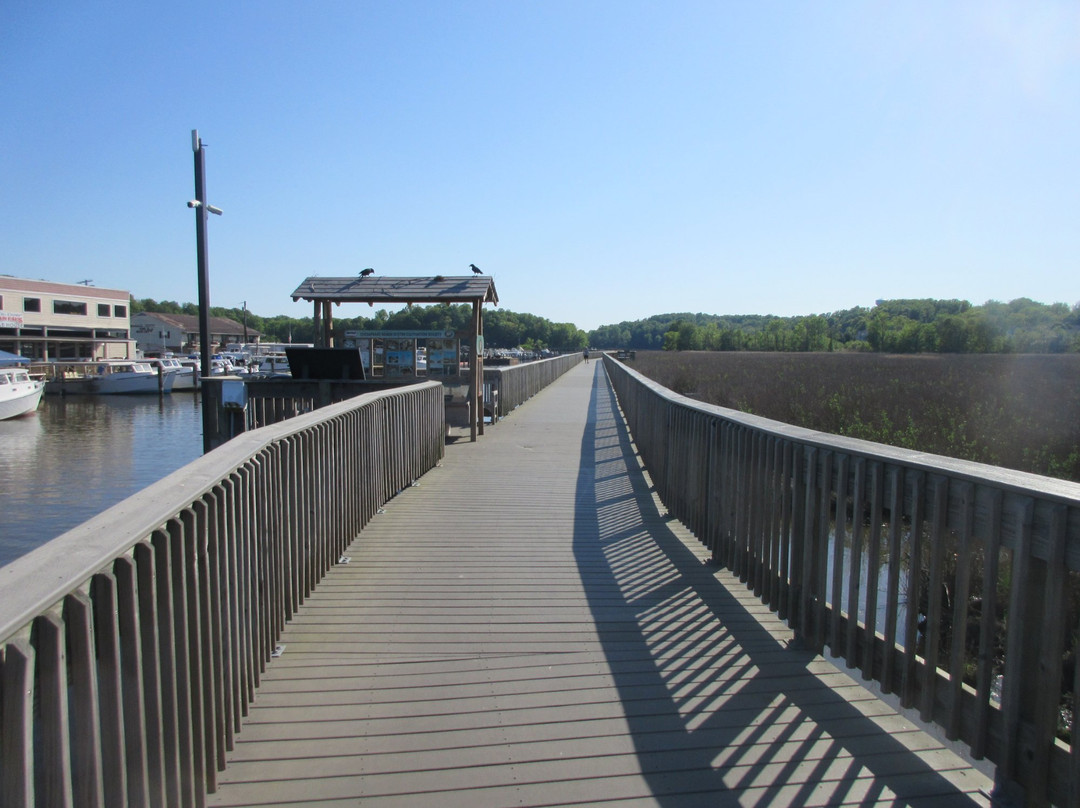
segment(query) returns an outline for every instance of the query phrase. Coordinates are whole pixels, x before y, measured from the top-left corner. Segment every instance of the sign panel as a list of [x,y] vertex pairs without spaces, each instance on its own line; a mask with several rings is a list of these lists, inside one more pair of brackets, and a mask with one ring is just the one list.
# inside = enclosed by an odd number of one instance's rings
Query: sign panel
[[448,330],[348,330],[344,331],[344,337],[348,339],[438,339],[454,338],[455,334],[454,330]]
[[21,328],[24,322],[22,313],[0,311],[0,327],[7,328]]

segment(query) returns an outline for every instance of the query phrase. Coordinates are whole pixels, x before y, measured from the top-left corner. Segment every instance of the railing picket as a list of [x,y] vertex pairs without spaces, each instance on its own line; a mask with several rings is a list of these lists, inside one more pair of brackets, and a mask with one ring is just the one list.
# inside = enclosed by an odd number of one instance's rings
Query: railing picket
[[819,504],[817,491],[820,465],[820,453],[816,447],[811,447],[806,451],[805,460],[806,473],[803,498],[804,503],[803,516],[798,525],[798,546],[800,590],[800,619],[798,630],[810,649],[816,653],[819,650],[816,643],[817,638],[813,626],[816,610],[814,603],[816,578],[815,574],[815,544],[814,537],[818,527],[816,518]]
[[845,653],[845,660],[848,668],[860,667],[860,636],[859,617],[861,600],[862,568],[863,549],[865,539],[866,507],[866,472],[867,460],[859,456],[854,462],[854,472],[852,502],[853,513],[847,603],[849,614]]
[[60,808],[68,808],[73,805],[72,776],[68,691],[68,673],[65,647],[64,624],[59,616],[49,613],[38,616],[34,622],[31,638],[34,647],[35,675],[32,688],[38,696],[37,707],[39,712],[38,731],[34,738],[35,757],[40,757],[36,767],[35,795],[39,804]]
[[804,603],[805,591],[803,577],[804,556],[803,551],[807,489],[807,469],[809,462],[808,456],[817,450],[798,444],[793,445],[791,495],[791,516],[790,529],[787,541],[788,547],[788,570],[789,590],[787,622],[793,629],[799,626],[805,612]]
[[936,475],[931,481],[931,512],[930,559],[927,598],[928,603],[926,622],[927,626],[925,659],[920,716],[923,721],[930,722],[934,720],[942,626],[945,553],[949,480]]
[[910,709],[915,703],[918,686],[918,661],[920,657],[918,645],[919,621],[919,606],[923,597],[922,578],[924,556],[923,526],[926,511],[924,474],[920,471],[911,474],[913,487],[910,523],[910,547],[907,591],[908,591],[906,616],[901,689],[901,704]]
[[899,584],[901,573],[901,540],[903,527],[905,479],[904,469],[897,467],[892,467],[890,476],[888,528],[887,535],[888,559],[888,568],[886,588],[886,602],[888,606],[885,616],[882,648],[883,652],[883,663],[880,682],[883,693],[895,693],[894,676],[895,678],[894,659],[896,653],[898,616],[896,607],[899,603]]
[[[133,550],[133,555],[120,556],[114,563],[112,569],[117,591],[117,617],[120,639],[124,735],[128,806],[137,807],[164,804],[164,794],[161,775],[161,732],[153,733],[150,726],[159,719],[160,703],[155,685],[153,701],[146,691],[146,684],[151,675],[144,664],[144,642],[141,621],[150,617],[141,613],[138,583],[139,571]],[[155,780],[151,783],[150,755],[153,755]],[[154,718],[148,718],[150,703],[154,706]]]
[[186,609],[178,605],[179,596],[175,591],[174,558],[170,533],[159,529],[151,538],[155,553],[155,580],[158,614],[159,652],[161,656],[161,672],[165,751],[169,789],[178,805],[190,805],[190,782],[193,776],[186,647]]
[[[990,703],[993,681],[993,661],[997,629],[998,600],[997,595],[1001,549],[1001,528],[1003,504],[1003,493],[996,489],[988,492],[989,500],[985,554],[986,562],[982,584],[982,602],[979,626],[979,647],[977,660],[975,717],[971,753],[976,760],[985,757],[988,742],[990,719]],[[1074,750],[1080,746],[1074,744]]]
[[178,531],[173,534],[174,571],[179,591],[183,593],[182,605],[186,608],[184,625],[187,635],[187,650],[190,722],[192,729],[193,805],[205,806],[205,794],[216,781],[216,754],[213,748],[212,736],[207,730],[213,723],[212,715],[208,720],[207,711],[212,708],[212,694],[207,693],[206,663],[203,639],[210,636],[203,621],[203,580],[206,573],[205,555],[199,552],[198,546],[206,540],[200,514],[193,506],[180,514]]
[[846,528],[847,520],[849,457],[846,453],[839,455],[836,469],[835,506],[835,528],[833,537],[832,568],[830,598],[831,610],[828,640],[833,658],[841,657],[843,650],[841,626],[843,611],[844,571],[844,554],[847,533]]
[[1031,620],[1028,586],[1032,564],[1030,556],[1034,515],[1034,501],[1028,498],[1015,509],[1017,541],[1011,555],[1011,581],[1007,631],[1007,649],[1002,694],[1002,708],[1004,729],[1002,758],[997,762],[999,771],[1005,781],[1015,780],[1020,771],[1023,745],[1020,740],[1022,701],[1029,695],[1024,685],[1026,674],[1035,672],[1028,666],[1028,658],[1023,647],[1034,639],[1023,629]]
[[226,737],[226,750],[232,751],[235,734],[239,732],[241,719],[244,713],[245,685],[244,664],[242,660],[243,646],[241,578],[238,535],[236,520],[238,511],[234,481],[230,478],[220,481],[214,492],[221,502],[218,514],[219,530],[223,540],[221,559],[223,566],[223,575],[220,587],[222,604],[226,619],[223,634],[224,647],[226,712],[228,731]]
[[101,774],[102,767],[100,699],[97,658],[93,634],[93,605],[88,595],[81,590],[70,594],[64,599],[63,620],[67,649],[69,715],[71,742],[71,761],[72,795],[75,806],[104,806],[104,792]]
[[881,551],[881,533],[883,514],[884,482],[884,468],[882,463],[873,461],[870,465],[870,523],[867,538],[867,579],[865,595],[865,630],[863,636],[862,675],[864,680],[873,680],[876,660],[877,634],[878,597]]
[[12,808],[33,808],[36,803],[34,788],[34,763],[33,716],[35,653],[31,643],[22,637],[12,639],[5,644],[0,660],[0,746],[3,752],[0,756],[0,781],[3,785],[2,798],[5,806]]
[[761,598],[763,593],[765,564],[764,557],[764,523],[765,519],[764,508],[764,462],[763,447],[764,437],[759,433],[753,433],[750,445],[751,450],[750,461],[751,472],[749,534],[751,545],[750,553],[751,565],[750,583],[755,596]]
[[[162,614],[162,599],[159,595],[159,566],[168,563],[159,557],[152,541],[138,543],[134,549],[138,576],[137,583],[144,678],[143,689],[145,695],[148,744],[148,762],[151,804],[179,805],[179,766],[176,754],[177,736],[175,695],[170,683],[172,662],[168,647],[171,643],[171,626],[166,637],[160,627],[165,619]],[[160,799],[154,794],[157,788],[162,789]]]
[[969,481],[957,486],[955,494],[961,509],[957,548],[955,555],[955,571],[953,591],[952,627],[950,635],[949,686],[948,710],[946,724],[946,735],[951,741],[959,738],[961,729],[963,685],[966,663],[967,630],[969,621],[971,566],[973,552],[972,543],[974,539],[974,487]]
[[783,453],[781,477],[782,481],[781,500],[781,517],[777,540],[778,556],[778,585],[776,609],[779,619],[787,621],[790,616],[789,600],[791,596],[789,575],[790,567],[790,552],[793,518],[793,500],[794,494],[791,482],[794,476],[794,452],[792,442],[784,440],[782,448]]
[[771,608],[776,609],[777,599],[778,538],[780,528],[781,505],[779,500],[777,480],[782,454],[781,442],[774,436],[769,436],[766,445],[767,458],[766,467],[766,521],[764,527],[765,568],[763,574],[764,585],[763,600]]
[[105,805],[123,805],[127,798],[127,771],[124,762],[124,709],[120,654],[120,627],[118,615],[117,581],[110,573],[98,573],[91,581],[91,596],[93,603],[94,641],[97,660],[97,684],[98,706],[97,726],[89,730],[99,735],[100,751],[100,770],[102,774],[102,798]]
[[828,581],[827,566],[830,526],[830,515],[833,498],[832,483],[833,451],[823,451],[820,458],[820,469],[817,482],[818,490],[817,517],[812,534],[813,552],[813,647],[816,653],[823,653],[826,635]]
[[227,733],[226,728],[225,670],[220,581],[223,575],[221,562],[216,503],[212,497],[207,497],[192,504],[198,518],[199,532],[195,547],[199,567],[202,571],[200,582],[200,634],[203,650],[204,721],[206,743],[206,767],[207,789],[212,793],[217,789],[217,772],[225,767],[224,740]]
[[97,675],[99,699],[99,726],[91,730],[100,735],[102,796],[105,806],[123,805],[127,799],[127,768],[125,764],[125,741],[123,689],[117,584],[113,573],[99,573],[92,578],[90,593],[93,603],[93,628],[97,658]]
[[[1065,612],[1064,602],[1066,512],[1064,506],[1058,505],[1050,508],[1048,557],[1046,561],[1045,582],[1041,623],[1045,628],[1039,643],[1040,648],[1037,663],[1039,687],[1037,692],[1033,746],[1034,755],[1030,763],[1030,776],[1035,783],[1048,783],[1051,751],[1054,746],[1060,706],[1064,633],[1061,617]],[[1029,795],[1029,803],[1034,805],[1049,804],[1047,800],[1038,795]]]

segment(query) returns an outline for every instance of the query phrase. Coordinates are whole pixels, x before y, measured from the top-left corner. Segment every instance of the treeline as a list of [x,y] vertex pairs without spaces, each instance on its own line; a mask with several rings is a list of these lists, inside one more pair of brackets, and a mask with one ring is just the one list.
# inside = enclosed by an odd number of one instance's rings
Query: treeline
[[1022,298],[1006,303],[991,301],[977,307],[964,300],[878,300],[873,308],[859,307],[830,313],[804,316],[673,314],[658,315],[642,320],[601,327],[589,334],[589,344],[600,349],[759,351],[866,351],[889,353],[1052,353],[1080,352],[1080,303],[1071,307],[1063,303],[1045,304]]
[[[522,348],[526,350],[579,351],[587,345],[586,333],[571,323],[556,323],[534,315],[493,308],[484,311],[485,345],[490,348]],[[452,330],[463,332],[471,330],[472,310],[468,304],[415,306],[391,313],[383,309],[376,310],[371,317],[334,318],[335,337],[341,338],[346,330]],[[266,342],[310,343],[315,341],[314,318],[295,318],[282,315],[262,317],[240,308],[210,307],[210,316],[231,319],[259,332]],[[152,312],[198,315],[197,304],[132,298],[131,313]]]

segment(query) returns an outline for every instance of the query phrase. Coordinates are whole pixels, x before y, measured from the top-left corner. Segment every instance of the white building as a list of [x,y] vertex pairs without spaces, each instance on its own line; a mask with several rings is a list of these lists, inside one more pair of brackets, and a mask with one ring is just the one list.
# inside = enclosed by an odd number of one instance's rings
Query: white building
[[69,359],[135,358],[135,344],[130,332],[130,294],[126,291],[0,275],[0,349],[36,360]]

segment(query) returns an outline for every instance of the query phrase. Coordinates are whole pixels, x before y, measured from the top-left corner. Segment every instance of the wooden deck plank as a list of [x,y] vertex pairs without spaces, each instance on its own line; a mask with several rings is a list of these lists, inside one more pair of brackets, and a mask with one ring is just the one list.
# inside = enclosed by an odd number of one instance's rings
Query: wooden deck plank
[[706,551],[657,505],[639,468],[599,364],[579,367],[489,430],[480,442],[451,445],[443,465],[393,499],[346,552],[351,560],[334,568],[285,630],[285,655],[270,664],[210,806],[268,805],[461,806],[560,805],[988,805],[989,781],[827,661],[790,646],[791,632],[737,581],[707,562]]

